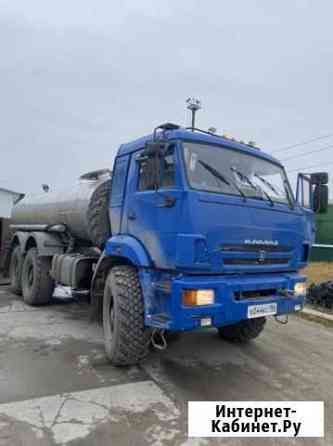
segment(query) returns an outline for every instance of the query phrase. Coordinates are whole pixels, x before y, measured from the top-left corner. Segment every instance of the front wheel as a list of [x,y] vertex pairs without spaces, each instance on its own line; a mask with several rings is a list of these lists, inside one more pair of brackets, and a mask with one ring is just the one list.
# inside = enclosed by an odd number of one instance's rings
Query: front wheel
[[105,285],[103,303],[103,325],[106,354],[113,365],[122,366],[136,364],[146,357],[150,341],[150,329],[146,328],[144,324],[144,303],[143,296],[139,279],[136,269],[130,266],[114,266],[109,273]]
[[220,337],[231,341],[241,343],[245,343],[249,341],[258,337],[263,330],[266,322],[266,317],[261,317],[259,318],[243,320],[235,324],[219,328],[218,330]]

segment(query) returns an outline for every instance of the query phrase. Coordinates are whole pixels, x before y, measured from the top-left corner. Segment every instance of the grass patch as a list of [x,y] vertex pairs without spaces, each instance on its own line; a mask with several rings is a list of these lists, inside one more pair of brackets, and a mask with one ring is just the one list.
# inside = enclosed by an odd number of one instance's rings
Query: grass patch
[[312,262],[302,271],[308,278],[308,284],[315,283],[325,282],[333,279],[333,262]]
[[[303,311],[302,311],[295,313],[295,317],[299,317],[303,319],[318,323],[326,327],[333,328],[333,321],[327,318],[325,318],[325,313],[321,313],[324,315],[323,316],[319,316],[321,315],[307,313]],[[318,309],[316,309],[317,312],[321,311]]]

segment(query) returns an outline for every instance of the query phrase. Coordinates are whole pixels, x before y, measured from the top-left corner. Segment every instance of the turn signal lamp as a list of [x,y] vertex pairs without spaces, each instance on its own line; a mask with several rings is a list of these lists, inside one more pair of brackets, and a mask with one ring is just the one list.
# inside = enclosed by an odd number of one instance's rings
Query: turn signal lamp
[[188,289],[183,291],[182,299],[183,305],[188,306],[198,306],[209,305],[214,304],[215,300],[215,295],[214,290],[210,289],[202,289],[196,290],[192,289]]
[[294,285],[294,295],[297,296],[301,296],[306,294],[306,283],[304,282],[299,282]]

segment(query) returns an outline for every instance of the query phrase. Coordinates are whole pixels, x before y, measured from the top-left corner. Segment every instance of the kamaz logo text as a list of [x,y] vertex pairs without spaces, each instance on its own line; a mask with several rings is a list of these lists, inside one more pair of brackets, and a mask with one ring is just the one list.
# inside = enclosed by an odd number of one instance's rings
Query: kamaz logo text
[[246,239],[244,242],[244,244],[258,245],[275,246],[279,245],[279,242],[276,240],[268,240]]

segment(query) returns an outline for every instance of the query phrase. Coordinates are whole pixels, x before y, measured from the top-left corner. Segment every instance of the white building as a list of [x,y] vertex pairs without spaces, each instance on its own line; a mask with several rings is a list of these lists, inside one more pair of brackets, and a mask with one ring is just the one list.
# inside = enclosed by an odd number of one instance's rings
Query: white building
[[1,271],[3,261],[5,244],[6,238],[8,237],[9,221],[10,215],[11,217],[12,208],[16,201],[20,199],[23,195],[23,194],[4,188],[0,187],[0,269]]
[[0,219],[5,218],[10,218],[13,205],[22,195],[22,194],[17,192],[0,187]]

